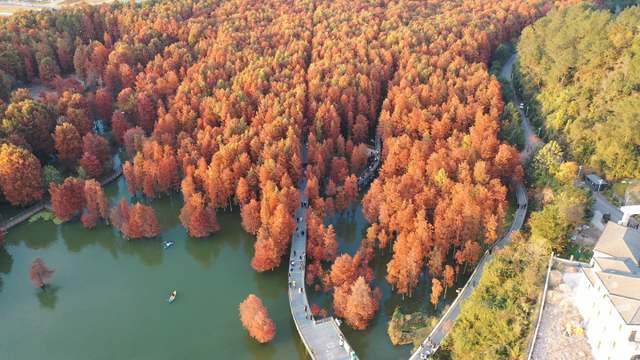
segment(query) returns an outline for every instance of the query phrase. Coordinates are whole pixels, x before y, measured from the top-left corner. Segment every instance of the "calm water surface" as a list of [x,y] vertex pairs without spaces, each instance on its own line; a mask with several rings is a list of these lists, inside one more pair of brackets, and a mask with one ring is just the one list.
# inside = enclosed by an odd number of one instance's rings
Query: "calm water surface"
[[[241,230],[239,212],[218,212],[221,231],[204,240],[189,237],[177,218],[184,201],[175,193],[149,203],[155,208],[163,232],[157,239],[124,241],[112,227],[101,224],[92,230],[85,229],[79,220],[57,226],[47,220],[28,225],[24,223],[11,231],[5,239],[6,247],[0,250],[0,325],[0,359],[221,359],[308,359],[306,352],[292,321],[287,299],[286,267],[259,275],[250,265],[255,237]],[[343,331],[361,359],[407,359],[412,346],[393,347],[387,335],[387,325],[396,306],[406,313],[419,310],[434,311],[428,299],[428,283],[422,280],[412,299],[392,294],[384,278],[386,265],[390,258],[386,249],[385,257],[378,256],[371,262],[377,277],[372,285],[380,287],[384,295],[378,312],[367,330],[355,331],[343,325]],[[264,346],[251,339],[239,322],[238,306],[251,292],[261,298],[277,328],[276,338]],[[355,254],[368,225],[359,208],[354,215],[337,216],[332,220],[340,242],[339,253]],[[31,286],[28,275],[29,262],[38,255],[56,272],[44,292]],[[123,197],[131,201],[124,178],[104,188],[113,206]],[[309,299],[332,313],[331,296],[309,288]],[[173,290],[179,291],[176,301],[171,305],[165,301]],[[175,245],[163,251],[162,242],[171,239]]]

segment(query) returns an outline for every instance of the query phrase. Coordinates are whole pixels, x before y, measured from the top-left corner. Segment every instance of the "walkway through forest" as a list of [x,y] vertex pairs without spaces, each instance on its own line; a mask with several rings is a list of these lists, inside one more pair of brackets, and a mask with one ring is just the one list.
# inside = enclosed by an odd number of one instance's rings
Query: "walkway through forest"
[[[290,276],[288,280],[291,284],[288,292],[291,312],[297,329],[307,350],[313,359],[357,359],[356,355],[346,340],[334,318],[330,317],[320,320],[315,320],[311,313],[310,304],[307,298],[305,286],[305,269],[301,266],[306,263],[306,240],[307,232],[305,211],[307,207],[301,205],[308,201],[304,195],[308,180],[304,179],[299,182],[299,189],[302,201],[300,208],[295,213],[297,229],[292,238],[289,268]],[[307,151],[306,141],[302,148],[303,162],[306,163]]]
[[[513,232],[520,230],[524,223],[528,204],[525,185],[522,182],[517,189],[517,202],[518,206],[512,222],[509,228],[503,235],[498,242],[491,247],[491,254],[488,249],[479,262],[476,268],[465,285],[447,311],[425,340],[417,351],[411,356],[410,360],[419,360],[422,355],[426,356],[435,352],[449,332],[461,310],[462,301],[467,299],[480,281],[485,265],[494,258],[492,252],[501,249],[512,240],[512,236]],[[519,104],[516,97],[513,101],[523,118],[521,125],[525,133],[525,149],[521,154],[521,162],[524,163],[530,154],[541,142],[537,137],[532,137],[533,133],[529,122],[524,113],[523,109],[519,109]],[[511,73],[516,57],[514,53],[504,65],[499,75],[506,78],[511,82]]]
[[[34,215],[46,209],[46,210],[53,211],[52,203],[48,201],[45,202],[41,201],[22,212],[0,223],[0,229],[4,229],[6,231],[29,219]],[[123,172],[122,166],[119,166],[112,172],[106,177],[99,181],[102,187],[118,178]]]
[[[447,311],[424,341],[419,349],[411,356],[410,360],[416,360],[420,359],[421,353],[427,355],[438,349],[442,341],[446,337],[452,326],[445,326],[445,324],[452,325],[455,321],[461,310],[462,301],[467,299],[480,281],[486,264],[493,259],[493,252],[504,248],[512,239],[513,233],[522,227],[526,214],[527,197],[524,186],[519,186],[517,190],[518,208],[515,213],[513,221],[509,228],[496,244],[492,246],[490,253],[488,249],[479,262],[476,268],[465,285]],[[433,347],[427,343],[429,340],[433,343]]]

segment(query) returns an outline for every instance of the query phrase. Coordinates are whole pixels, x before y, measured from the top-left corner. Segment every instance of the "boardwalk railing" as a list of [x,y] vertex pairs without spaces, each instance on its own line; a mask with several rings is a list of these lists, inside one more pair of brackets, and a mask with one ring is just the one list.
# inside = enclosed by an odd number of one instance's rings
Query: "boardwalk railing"
[[116,168],[113,172],[103,179],[99,181],[100,185],[104,187],[107,184],[111,182],[120,176],[123,172],[123,166],[121,165]]
[[[43,210],[53,211],[53,207],[50,201],[44,202],[40,201],[42,202],[36,204],[16,215],[0,223],[0,228],[2,228],[6,231],[29,219],[34,215]],[[100,181],[100,185],[104,186],[118,178],[123,173],[122,164],[106,177]]]
[[6,231],[13,227],[30,218],[37,213],[45,209],[45,204],[42,202],[37,204],[6,220],[0,224],[0,228],[2,228]]

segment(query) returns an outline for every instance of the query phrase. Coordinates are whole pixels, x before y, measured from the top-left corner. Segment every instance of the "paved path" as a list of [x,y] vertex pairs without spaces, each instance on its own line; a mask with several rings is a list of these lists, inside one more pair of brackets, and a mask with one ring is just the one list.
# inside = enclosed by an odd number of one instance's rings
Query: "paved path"
[[[291,284],[288,291],[290,307],[296,326],[306,348],[313,359],[357,359],[357,357],[344,337],[333,317],[315,321],[311,315],[304,282],[305,270],[300,266],[307,261],[301,254],[306,253],[306,239],[307,233],[305,215],[306,207],[301,206],[295,213],[298,230],[293,234],[289,266],[291,276],[288,280]],[[303,204],[308,202],[304,195],[307,184],[307,180],[303,180],[298,184]],[[307,150],[304,144],[303,149],[303,162],[306,162]],[[295,281],[296,286],[292,287]],[[303,290],[301,294],[299,289]]]
[[[444,331],[443,324],[450,321],[453,324],[460,312],[462,302],[468,298],[479,282],[484,270],[486,264],[493,259],[493,252],[503,248],[512,240],[513,232],[520,229],[523,225],[527,209],[525,205],[519,207],[516,211],[513,221],[509,229],[506,233],[492,248],[492,252],[487,251],[480,260],[476,268],[467,282],[460,292],[456,299],[452,304],[449,309],[429,335],[429,337],[423,341],[422,346],[411,356],[410,360],[416,360],[420,359],[422,354],[426,355],[438,349],[442,341],[448,335],[448,331]],[[526,204],[526,191],[522,185],[517,190],[518,204]],[[427,339],[433,341],[433,346],[427,345]]]
[[[523,119],[521,125],[524,131],[525,147],[521,154],[521,158],[523,163],[529,155],[538,145],[543,144],[537,136],[537,130],[535,133],[526,114],[525,109],[519,109],[520,101],[515,94],[512,103],[515,105]],[[506,78],[511,82],[511,77],[512,69],[516,59],[517,53],[514,53],[504,65],[500,73],[500,76]]]
[[372,165],[358,178],[357,182],[359,190],[361,189],[372,180],[375,175],[375,170],[379,167],[381,160],[381,141],[380,136],[376,130],[375,145],[376,150],[375,159],[376,159]]
[[[520,102],[515,95],[513,102],[519,110],[520,113],[523,119],[521,125],[524,131],[525,141],[525,149],[521,154],[522,161],[524,162],[530,153],[539,145],[544,145],[543,141],[532,135],[537,135],[537,129],[535,133],[524,110],[519,109]],[[617,223],[622,220],[623,213],[618,207],[607,200],[598,193],[594,191],[594,196],[596,200],[594,204],[593,209],[598,211],[603,214],[607,213],[611,213],[611,221]],[[511,80],[511,74],[513,65],[516,59],[517,53],[514,53],[504,65],[500,73],[501,76]],[[585,182],[575,181],[574,186],[584,185]]]

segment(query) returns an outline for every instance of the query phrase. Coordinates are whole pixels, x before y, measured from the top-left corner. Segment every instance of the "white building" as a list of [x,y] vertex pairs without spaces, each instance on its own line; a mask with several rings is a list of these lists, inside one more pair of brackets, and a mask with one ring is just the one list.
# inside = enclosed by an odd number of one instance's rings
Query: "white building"
[[585,321],[585,331],[592,348],[592,354],[598,360],[640,360],[640,231],[609,222],[606,226],[595,247],[591,267],[582,267],[582,271],[587,280],[580,282],[577,305]]

